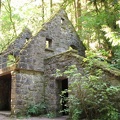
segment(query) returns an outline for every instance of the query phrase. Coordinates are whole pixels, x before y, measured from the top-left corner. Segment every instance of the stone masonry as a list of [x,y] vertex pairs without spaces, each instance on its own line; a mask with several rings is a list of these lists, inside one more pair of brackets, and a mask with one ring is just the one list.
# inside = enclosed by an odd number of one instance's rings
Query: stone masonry
[[[61,110],[60,100],[60,96],[61,92],[59,89],[60,85],[59,86],[60,82],[61,81],[66,79],[66,76],[62,76],[59,78],[57,78],[55,77],[56,69],[58,69],[64,72],[68,67],[68,66],[75,65],[80,73],[84,75],[83,68],[84,64],[83,59],[84,57],[78,55],[76,51],[70,50],[52,57],[48,58],[45,59],[45,73],[44,71],[45,77],[45,82],[46,86],[45,88],[46,90],[45,95],[47,103],[49,106],[49,110],[53,112],[54,114],[58,115],[60,110]],[[118,70],[114,70],[111,72],[110,70],[103,67],[102,62],[100,62],[99,65],[95,63],[94,66],[96,67],[93,69],[101,69],[103,70],[105,75],[103,75],[103,79],[109,81],[110,81],[111,84],[115,86],[120,84],[120,71]],[[118,108],[120,112],[120,100],[119,102],[120,96],[117,96],[116,103],[118,107]],[[72,82],[69,78],[68,83],[68,85],[72,83]]]
[[[67,78],[62,77],[58,79],[54,76],[56,69],[60,69],[61,71],[65,71],[69,65],[76,65],[81,73],[83,72],[82,60],[85,55],[85,48],[82,42],[76,32],[73,26],[69,20],[65,11],[60,9],[47,23],[45,23],[40,31],[33,37],[29,29],[25,29],[14,42],[10,44],[6,50],[0,54],[0,110],[10,110],[12,114],[16,114],[21,113],[25,114],[29,105],[38,103],[44,101],[48,104],[48,110],[56,114],[56,116],[61,108],[60,101],[60,93],[62,88],[60,86],[62,80],[68,80],[68,86],[72,81]],[[119,82],[119,75],[118,78],[116,76],[115,81]],[[70,46],[73,50],[69,50]],[[10,59],[11,56],[14,59]],[[7,92],[7,96],[5,95]],[[1,92],[4,91],[4,93]]]
[[[1,92],[2,91],[3,90],[7,92],[9,91],[11,95],[7,96],[7,101],[9,101],[10,102],[5,102],[6,105],[11,107],[5,109],[11,110],[11,114],[24,113],[25,113],[29,105],[38,103],[45,100],[45,93],[47,96],[47,92],[45,87],[47,82],[46,77],[46,67],[45,59],[67,51],[70,47],[76,50],[78,50],[78,54],[84,56],[85,56],[85,48],[83,44],[80,40],[73,26],[69,20],[68,19],[67,15],[64,10],[61,10],[51,18],[48,22],[44,24],[42,28],[36,35],[37,36],[32,36],[32,33],[28,30],[30,29],[25,29],[13,43],[11,43],[5,51],[1,53],[0,58],[0,80],[1,84],[4,84],[4,88],[0,87]],[[11,83],[11,88],[4,90],[7,86],[8,85],[10,85]],[[2,101],[6,100],[4,98],[0,100]],[[0,110],[5,110],[1,107],[0,107]],[[10,57],[14,58],[11,61]],[[3,75],[6,76],[3,80]],[[3,108],[6,106],[3,103]],[[52,90],[50,93],[54,94]],[[66,63],[70,61],[72,61],[71,60],[67,61],[66,62]],[[6,77],[10,75],[10,78]],[[0,93],[1,97],[3,95]],[[51,103],[53,105],[57,105],[52,103]],[[48,94],[48,98],[50,94]],[[0,103],[1,106],[2,104],[2,103]],[[70,64],[65,64],[68,65]]]
[[[58,115],[61,108],[60,101],[60,97],[61,91],[59,90],[60,84],[59,86],[59,82],[67,78],[62,76],[61,77],[60,79],[56,78],[54,74],[56,73],[56,69],[58,69],[64,72],[67,68],[69,66],[74,65],[78,66],[79,71],[82,73],[83,71],[83,64],[82,66],[83,57],[77,57],[77,52],[75,51],[67,51],[65,52],[52,57],[48,58],[45,59],[45,73],[44,71],[45,77],[45,84],[46,88],[45,88],[46,90],[45,95],[47,103],[49,106],[49,111],[53,112],[54,114]],[[69,80],[68,80],[68,85],[73,81]]]

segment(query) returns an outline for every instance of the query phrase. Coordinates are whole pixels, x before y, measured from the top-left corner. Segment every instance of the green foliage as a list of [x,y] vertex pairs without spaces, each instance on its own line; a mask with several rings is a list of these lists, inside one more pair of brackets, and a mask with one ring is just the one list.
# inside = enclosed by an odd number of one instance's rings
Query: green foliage
[[[114,46],[119,46],[120,44],[120,36],[119,32],[120,26],[119,27],[120,9],[120,2],[117,0],[90,0],[92,1],[88,2],[87,7],[89,10],[83,11],[81,17],[79,18],[79,22],[80,20],[82,24],[82,32],[81,30],[77,31],[80,32],[81,38],[83,39],[87,49],[89,50],[91,49],[98,54],[98,57],[99,57],[107,59],[110,61],[112,60],[112,63],[115,67],[119,68],[119,57],[118,53],[120,53],[120,49],[118,50],[117,48],[117,53],[114,49]],[[106,51],[107,54],[104,54],[103,56],[103,51]],[[118,62],[114,65],[113,62],[114,64],[113,60]],[[100,53],[101,55],[100,57],[99,55]],[[115,60],[116,59],[118,60]]]
[[[119,117],[119,114],[115,104],[117,104],[114,102],[116,102],[114,98],[117,96],[120,91],[120,86],[114,86],[109,83],[109,81],[105,81],[103,78],[104,78],[104,74],[102,70],[101,69],[95,70],[92,69],[92,63],[88,63],[84,70],[84,74],[80,74],[77,69],[75,65],[69,67],[63,74],[64,75],[68,76],[68,77],[71,82],[70,87],[69,85],[68,91],[63,91],[62,94],[61,95],[63,100],[64,95],[63,93],[68,92],[69,94],[68,98],[67,99],[68,103],[65,105],[68,105],[67,110],[64,111],[68,111],[72,120],[78,120],[86,118],[89,119],[109,120],[119,120],[118,115]],[[87,62],[92,59],[86,59],[83,61]],[[65,97],[64,99],[66,99]]]
[[46,117],[51,118],[55,118],[57,116],[52,112],[48,112],[50,113],[47,113]]
[[114,48],[113,46],[114,56],[112,59],[112,66],[116,67],[116,68],[120,69],[120,46],[115,46]]
[[46,113],[46,109],[47,107],[45,103],[43,102],[40,103],[32,105],[29,106],[27,110],[27,115],[38,116],[36,115],[41,115]]
[[16,61],[15,57],[12,55],[8,55],[7,67],[8,66],[13,65]]

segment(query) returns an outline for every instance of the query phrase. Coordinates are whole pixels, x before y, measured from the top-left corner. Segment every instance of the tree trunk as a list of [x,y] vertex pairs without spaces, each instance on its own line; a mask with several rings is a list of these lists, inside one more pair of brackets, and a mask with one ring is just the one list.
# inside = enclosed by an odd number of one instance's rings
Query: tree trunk
[[53,2],[54,1],[50,0],[50,12],[51,16],[53,12],[52,8]]
[[42,0],[42,20],[44,24],[44,0]]
[[17,36],[17,34],[15,24],[12,18],[12,12],[11,5],[10,4],[11,0],[7,0],[8,7],[10,20],[11,24],[12,24],[15,36]]
[[74,0],[74,4],[75,12],[75,24],[77,24],[77,11],[76,4],[76,0]]
[[81,30],[82,28],[82,26],[80,22],[79,23],[79,19],[81,16],[81,0],[77,0],[77,24],[78,28],[77,26],[78,30]]
[[1,12],[1,0],[0,1],[0,14]]

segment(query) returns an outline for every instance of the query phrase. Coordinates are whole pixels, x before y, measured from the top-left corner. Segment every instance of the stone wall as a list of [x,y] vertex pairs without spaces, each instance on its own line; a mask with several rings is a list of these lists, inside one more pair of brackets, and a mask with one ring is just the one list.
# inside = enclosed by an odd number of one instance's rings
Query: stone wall
[[[46,100],[48,103],[49,107],[49,111],[53,111],[57,115],[60,110],[60,96],[59,98],[60,93],[59,88],[60,80],[63,80],[67,78],[65,76],[61,76],[59,79],[54,76],[55,72],[56,74],[56,69],[58,69],[62,71],[64,71],[66,70],[68,66],[72,65],[76,65],[79,71],[79,72],[83,74],[83,57],[79,56],[75,51],[67,51],[67,52],[45,59],[45,77],[46,89],[45,87],[46,93],[45,91]],[[118,70],[113,70],[111,74],[110,69],[103,69],[105,76],[104,75],[103,79],[110,81],[112,85],[120,85],[120,71]],[[101,64],[102,62],[99,63],[100,66],[99,67],[97,62],[97,68],[94,64],[95,68],[93,69],[103,68],[103,66]],[[118,107],[120,110],[120,106],[119,95],[116,102],[117,105],[118,103]],[[69,78],[68,80],[68,85],[72,82]],[[118,75],[117,73],[118,71]],[[106,65],[105,66],[106,68]]]
[[41,37],[39,32],[35,37],[31,38],[31,40],[21,52],[19,58],[19,62],[17,68],[22,69],[31,70],[38,71],[42,71],[43,73],[44,69],[44,65],[45,49],[45,37]]
[[83,44],[80,40],[80,39],[75,30],[73,26],[69,20],[67,16],[67,15],[64,10],[60,10],[59,12],[46,23],[43,26],[42,30],[40,32],[41,36],[43,36],[47,39],[51,40],[52,42],[52,44],[50,48],[51,49],[54,51],[54,55],[60,53],[64,52],[69,49],[70,45],[73,49],[77,49],[79,54],[79,55],[84,56],[85,56],[85,48]]
[[27,28],[25,28],[22,32],[17,38],[14,42],[12,42],[4,52],[4,53],[8,51],[8,52],[14,49],[17,49],[16,53],[14,53],[17,57],[17,52],[21,49],[22,49],[24,45],[32,36],[32,35],[31,31]]
[[[32,37],[32,34],[29,29],[24,29],[23,31],[15,41],[11,43],[8,47],[6,45],[7,49],[0,54],[0,69],[2,69],[8,67],[8,63],[7,65],[8,61],[8,56],[11,55],[16,59],[17,59],[20,53],[20,51],[28,40]],[[16,61],[12,62],[15,63],[15,62]]]
[[[46,85],[45,90],[46,90],[45,95],[47,103],[49,107],[49,111],[54,112],[56,114],[58,114],[60,109],[60,102],[59,98],[60,100],[59,94],[60,96],[59,85],[60,83],[59,82],[54,75],[56,73],[56,69],[61,69],[59,70],[64,71],[66,70],[68,66],[73,65],[77,65],[79,70],[80,70],[82,74],[83,70],[82,65],[82,60],[83,58],[79,56],[80,57],[76,57],[78,56],[76,52],[77,51],[67,51],[66,53],[62,53],[58,55],[45,59],[45,73],[44,71],[45,79],[45,87]],[[67,79],[65,78],[61,78],[60,80]],[[68,80],[68,84],[72,81]]]
[[38,103],[42,101],[43,101],[44,96],[43,89],[43,73],[39,72],[29,71],[23,70],[19,70],[21,71],[17,71],[15,72],[16,80],[16,86],[15,101],[12,105],[14,106],[14,114],[21,112],[22,113],[26,113],[26,109],[27,109],[29,105]]

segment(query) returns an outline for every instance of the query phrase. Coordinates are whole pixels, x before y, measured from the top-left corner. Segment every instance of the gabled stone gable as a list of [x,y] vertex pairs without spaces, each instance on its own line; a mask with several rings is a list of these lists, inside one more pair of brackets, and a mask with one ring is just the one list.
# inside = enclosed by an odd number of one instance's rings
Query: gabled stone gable
[[76,32],[73,26],[69,20],[65,11],[64,10],[60,10],[50,21],[44,24],[43,28],[40,32],[40,34],[46,38],[47,38],[52,40],[52,45],[51,49],[55,52],[51,55],[60,53],[64,52],[69,49],[70,45],[74,49],[78,50],[79,55],[84,56],[85,56],[85,48],[79,37]]
[[16,40],[7,47],[7,49],[0,54],[0,69],[3,69],[9,67],[7,64],[8,60],[8,56],[11,55],[14,57],[15,57],[16,61],[13,62],[13,64],[16,62],[19,56],[21,50],[24,46],[27,41],[32,37],[32,34],[29,29],[25,28],[27,29],[24,29],[23,31]]
[[[16,59],[15,64],[17,64],[17,69],[23,69],[39,71],[44,71],[44,64],[43,62],[44,58],[48,57],[64,52],[70,48],[68,47],[72,47],[74,49],[78,50],[78,54],[84,56],[85,56],[85,48],[83,44],[80,40],[73,26],[69,20],[65,11],[64,10],[60,10],[55,16],[53,16],[51,20],[44,24],[42,28],[37,34],[37,35],[32,37],[32,36],[31,32],[27,29],[21,35],[9,46],[7,50],[3,52],[1,59],[3,61],[0,63],[7,62],[8,58],[8,55],[13,55],[15,58]],[[51,44],[50,48],[46,48],[46,42],[47,40],[51,42],[50,44]],[[1,68],[2,70],[2,67],[8,67],[7,64],[4,64]],[[7,52],[9,53],[6,53]],[[4,55],[5,54],[7,55]]]
[[40,36],[40,34],[38,34],[34,37],[30,39],[32,39],[25,49],[22,50],[19,57],[19,60],[17,68],[20,69],[24,69],[28,70],[39,71],[43,72],[44,70],[44,66],[45,50],[45,37]]
[[[6,50],[1,53],[1,54],[5,54],[5,53],[10,51],[14,49],[14,52],[17,52],[21,50],[26,42],[32,37],[32,34],[30,30],[26,28],[25,28],[22,32],[17,38],[17,39],[8,46]],[[17,55],[17,54],[16,53],[16,55]]]

